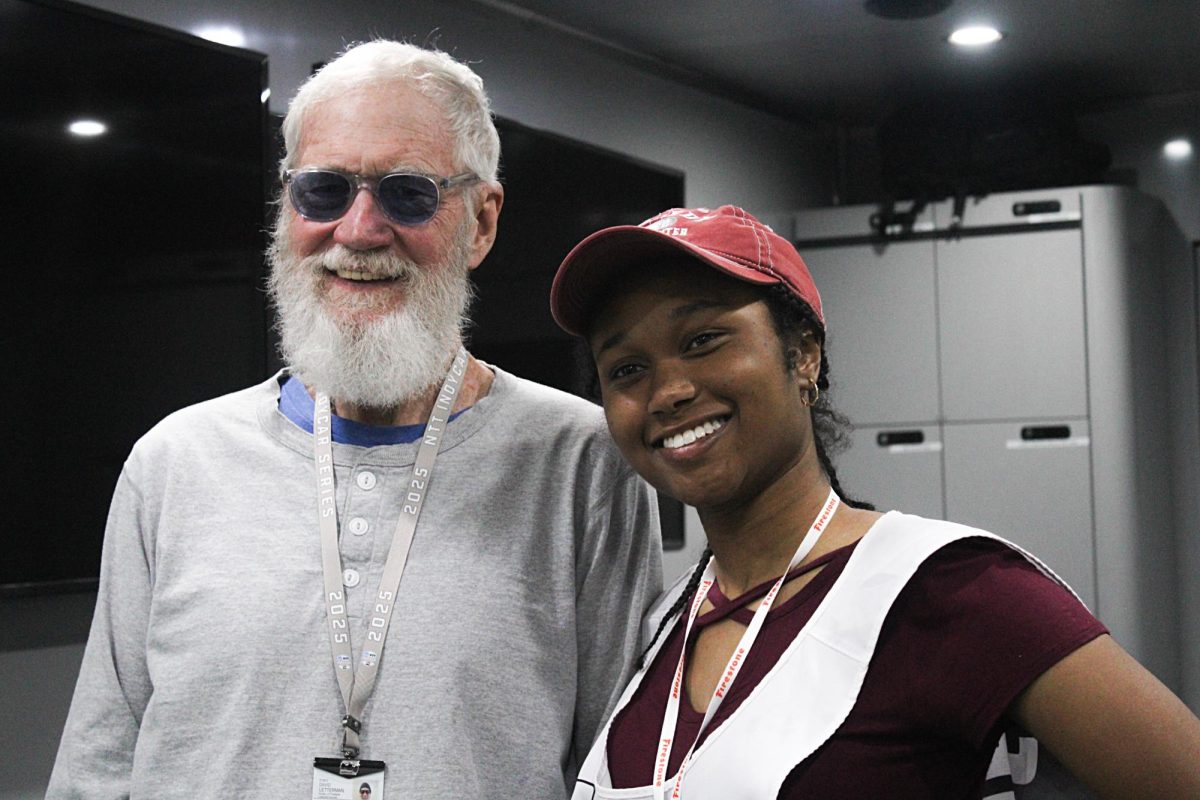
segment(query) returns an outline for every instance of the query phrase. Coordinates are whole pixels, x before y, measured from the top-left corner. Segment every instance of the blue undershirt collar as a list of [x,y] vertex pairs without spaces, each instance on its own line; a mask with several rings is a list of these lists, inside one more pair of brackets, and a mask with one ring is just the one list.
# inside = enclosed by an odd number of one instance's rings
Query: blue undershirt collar
[[[332,437],[334,442],[364,447],[411,443],[419,440],[425,432],[425,424],[390,426],[369,425],[345,419],[333,414],[332,419]],[[288,375],[281,388],[279,403],[280,410],[289,420],[308,433],[312,432],[314,401],[301,381]],[[451,422],[468,409],[464,409],[450,416]]]

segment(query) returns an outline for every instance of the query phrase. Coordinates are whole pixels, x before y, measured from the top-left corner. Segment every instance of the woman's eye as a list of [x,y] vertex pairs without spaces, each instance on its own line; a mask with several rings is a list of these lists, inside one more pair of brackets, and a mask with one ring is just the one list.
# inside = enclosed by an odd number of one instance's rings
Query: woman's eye
[[608,374],[610,380],[618,380],[629,377],[637,373],[640,369],[639,365],[633,364],[622,364],[610,370]]
[[710,331],[706,331],[695,335],[688,340],[685,349],[690,350],[699,348],[711,343],[719,337],[719,333]]

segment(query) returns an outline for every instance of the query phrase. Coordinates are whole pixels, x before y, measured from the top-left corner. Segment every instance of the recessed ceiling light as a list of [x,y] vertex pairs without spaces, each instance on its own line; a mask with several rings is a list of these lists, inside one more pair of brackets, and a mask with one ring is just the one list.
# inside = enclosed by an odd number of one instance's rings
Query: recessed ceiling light
[[195,35],[210,41],[235,47],[243,47],[245,43],[245,36],[240,29],[229,26],[207,26],[196,30]]
[[94,137],[104,134],[107,130],[107,126],[99,121],[93,120],[78,120],[68,125],[68,131],[76,136],[85,137]]
[[1193,149],[1191,142],[1185,138],[1180,138],[1168,142],[1163,146],[1164,154],[1169,158],[1176,160],[1180,160],[1185,159],[1192,155]]
[[1002,38],[1002,34],[994,28],[989,26],[967,26],[955,30],[949,37],[949,41],[953,44],[965,47],[978,47],[994,43]]

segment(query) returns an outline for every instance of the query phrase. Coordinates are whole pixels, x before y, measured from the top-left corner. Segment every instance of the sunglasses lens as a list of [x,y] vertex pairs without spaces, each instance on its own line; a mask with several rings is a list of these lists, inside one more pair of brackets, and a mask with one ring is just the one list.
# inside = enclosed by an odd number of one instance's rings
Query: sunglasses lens
[[411,225],[423,223],[431,219],[437,211],[439,203],[438,187],[432,179],[420,175],[404,174],[387,175],[379,182],[377,192],[378,199],[383,210],[394,222]]
[[347,208],[353,195],[354,185],[346,176],[330,171],[312,170],[297,173],[292,177],[289,187],[289,193],[293,205],[302,216],[308,219],[318,221],[331,221],[341,216]]

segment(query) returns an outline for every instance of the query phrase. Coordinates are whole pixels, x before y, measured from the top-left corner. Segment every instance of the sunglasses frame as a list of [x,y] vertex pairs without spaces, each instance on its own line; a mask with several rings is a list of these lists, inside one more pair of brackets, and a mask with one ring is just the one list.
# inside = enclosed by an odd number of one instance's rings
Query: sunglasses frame
[[[293,209],[305,219],[316,222],[332,222],[342,218],[353,204],[358,192],[365,189],[373,195],[380,210],[388,219],[397,224],[409,226],[423,225],[433,219],[441,208],[443,193],[482,180],[473,171],[445,177],[409,171],[397,171],[378,176],[368,176],[331,168],[307,167],[286,170],[283,174],[283,183],[288,189],[288,197]],[[435,188],[436,204],[427,218],[415,221],[400,220],[394,217],[379,199],[378,188],[380,182],[392,177],[413,177],[427,180]],[[354,187],[347,197],[347,202],[335,215],[327,218],[304,213],[299,207],[293,194],[295,190],[294,177],[308,173],[328,173],[337,175],[347,180]]]

